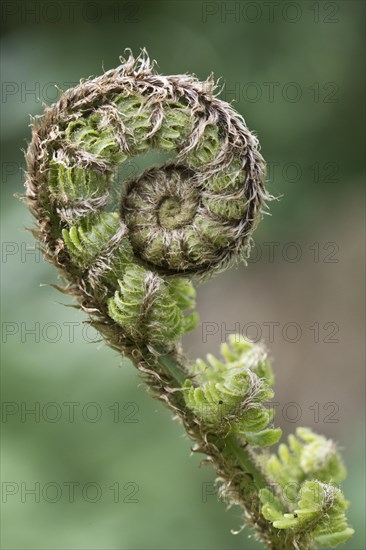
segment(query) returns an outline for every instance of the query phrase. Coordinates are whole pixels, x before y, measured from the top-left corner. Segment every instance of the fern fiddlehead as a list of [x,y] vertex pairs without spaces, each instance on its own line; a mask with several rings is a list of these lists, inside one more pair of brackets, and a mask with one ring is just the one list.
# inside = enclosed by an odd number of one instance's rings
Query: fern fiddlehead
[[[236,337],[222,347],[223,361],[209,355],[207,364],[199,360],[191,366],[181,353],[178,338],[197,325],[198,317],[194,310],[195,290],[192,283],[221,270],[249,253],[251,236],[268,197],[264,188],[264,162],[258,150],[258,142],[232,107],[215,96],[213,81],[200,82],[190,75],[164,76],[157,74],[146,53],[136,59],[131,54],[119,67],[64,92],[58,102],[47,109],[41,119],[34,121],[32,139],[27,152],[26,200],[38,223],[34,232],[43,245],[45,256],[56,265],[67,282],[66,291],[73,295],[109,344],[132,359],[156,397],[170,406],[181,419],[188,433],[196,442],[196,450],[204,453],[214,465],[223,484],[223,493],[244,508],[247,520],[270,548],[312,548],[314,542],[343,540],[351,534],[344,517],[345,502],[340,491],[328,484],[336,480],[304,467],[306,452],[294,460],[286,481],[296,480],[302,484],[287,509],[279,489],[271,490],[276,483],[283,490],[276,458],[260,454],[257,449],[278,442],[281,431],[272,427],[273,414],[265,403],[272,398],[273,375],[266,353],[262,347]],[[138,177],[118,182],[118,167],[126,161],[151,150],[163,151],[174,155],[174,159],[162,166],[149,168]],[[309,482],[323,489],[323,499],[309,501]],[[295,522],[287,517],[297,502],[299,507]],[[327,445],[326,440],[315,439],[308,445],[319,445],[320,451]],[[325,462],[325,472],[336,469]]]

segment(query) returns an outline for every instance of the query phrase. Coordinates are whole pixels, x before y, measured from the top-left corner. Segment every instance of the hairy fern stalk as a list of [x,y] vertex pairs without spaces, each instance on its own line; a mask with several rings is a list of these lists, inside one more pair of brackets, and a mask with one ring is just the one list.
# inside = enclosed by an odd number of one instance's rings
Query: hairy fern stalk
[[[33,232],[41,242],[46,258],[56,265],[67,285],[62,290],[73,295],[111,347],[129,357],[139,370],[154,396],[164,402],[182,421],[198,452],[204,453],[217,472],[223,496],[244,509],[245,520],[270,549],[310,549],[319,546],[335,546],[353,535],[344,517],[347,504],[338,485],[346,474],[334,442],[301,428],[286,444],[279,445],[278,455],[270,454],[268,447],[279,441],[282,431],[273,427],[273,411],[267,406],[273,395],[273,375],[265,348],[235,335],[221,349],[222,357],[190,362],[185,358],[178,342],[182,335],[195,327],[199,319],[195,309],[195,283],[249,255],[251,236],[268,198],[264,186],[265,164],[259,152],[258,143],[240,115],[230,105],[216,98],[214,81],[201,82],[191,75],[160,76],[144,50],[136,60],[131,54],[116,68],[64,92],[57,103],[47,108],[42,117],[33,121],[32,139],[27,152],[26,200],[39,225]],[[148,168],[140,177],[119,183],[116,173],[121,163],[151,150],[170,152],[175,159],[160,167]]]

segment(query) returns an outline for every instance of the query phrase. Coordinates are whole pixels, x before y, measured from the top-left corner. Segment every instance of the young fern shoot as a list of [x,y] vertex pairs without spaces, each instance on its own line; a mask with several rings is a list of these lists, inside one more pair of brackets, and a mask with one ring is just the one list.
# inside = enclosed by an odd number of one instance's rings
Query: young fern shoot
[[[195,441],[195,450],[205,454],[215,468],[227,500],[243,507],[246,522],[252,526],[258,536],[270,549],[310,549],[320,546],[334,546],[353,535],[345,516],[347,503],[337,485],[346,473],[334,443],[305,429],[298,429],[297,436],[289,437],[289,445],[280,445],[277,457],[265,449],[280,440],[281,430],[272,427],[273,411],[267,406],[273,395],[273,373],[264,347],[234,335],[221,347],[222,359],[212,357],[192,363],[185,358],[179,344],[180,336],[196,327],[199,315],[195,312],[195,284],[249,255],[252,233],[269,198],[264,187],[265,168],[256,137],[248,130],[242,117],[227,103],[216,98],[214,81],[201,82],[191,75],[162,76],[157,73],[144,50],[136,60],[131,53],[117,68],[66,91],[33,124],[32,140],[27,151],[26,201],[38,224],[33,234],[41,241],[45,257],[56,265],[65,281],[64,291],[73,295],[109,345],[132,360],[155,397],[165,403],[181,420],[189,436]],[[159,167],[149,168],[138,177],[120,183],[116,174],[120,164],[151,150],[170,152],[175,159]]]

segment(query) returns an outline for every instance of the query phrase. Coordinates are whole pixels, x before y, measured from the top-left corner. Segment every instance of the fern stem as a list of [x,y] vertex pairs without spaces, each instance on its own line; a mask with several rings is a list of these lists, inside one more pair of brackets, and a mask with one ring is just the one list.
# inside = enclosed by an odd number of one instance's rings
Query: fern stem
[[[238,468],[245,473],[246,478],[255,485],[255,492],[249,492],[248,489],[249,484],[237,485],[234,490],[239,490],[238,500],[245,510],[248,517],[248,523],[255,529],[257,537],[261,539],[271,550],[288,550],[295,547],[292,542],[292,538],[283,532],[273,529],[266,519],[262,515],[260,509],[261,508],[258,496],[260,490],[269,487],[268,481],[256,463],[254,455],[250,450],[250,445],[242,446],[238,438],[233,435],[229,435],[221,441],[216,441],[216,445],[224,449],[218,461],[213,460],[214,464],[219,472],[230,479],[233,470]],[[167,375],[171,378],[174,385],[181,387],[186,379],[187,375],[183,366],[172,355],[160,355],[158,361]]]
[[236,460],[243,470],[251,475],[253,480],[258,490],[268,487],[268,483],[263,474],[259,469],[255,462],[254,458],[250,454],[248,446],[243,447],[235,436],[229,435],[225,440],[227,448]]
[[162,355],[159,357],[159,361],[163,368],[180,386],[182,386],[187,377],[182,367],[172,356],[168,355]]
[[[249,473],[253,480],[258,490],[268,487],[268,483],[263,474],[255,463],[255,459],[252,457],[247,448],[240,445],[239,441],[234,435],[230,435],[225,438],[225,444],[228,450],[235,460],[245,472]],[[183,369],[182,365],[171,356],[167,355],[163,355],[159,357],[159,362],[166,371],[180,386],[182,386],[187,376]]]

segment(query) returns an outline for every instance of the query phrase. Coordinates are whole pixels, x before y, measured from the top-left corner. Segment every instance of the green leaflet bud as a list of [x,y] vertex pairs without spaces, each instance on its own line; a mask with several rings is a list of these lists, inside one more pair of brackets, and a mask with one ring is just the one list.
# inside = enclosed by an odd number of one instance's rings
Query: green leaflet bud
[[348,504],[345,500],[341,491],[332,484],[341,482],[346,477],[346,471],[335,445],[332,441],[314,433],[309,429],[299,427],[296,431],[297,437],[289,435],[289,445],[281,444],[278,451],[278,455],[262,455],[259,459],[263,469],[275,487],[280,487],[277,492],[281,497],[281,500],[268,490],[261,491],[262,513],[277,529],[288,529],[297,535],[307,549],[305,543],[313,541],[322,546],[334,546],[348,539],[353,533],[353,529],[348,527],[345,514]]
[[330,481],[336,483],[342,482],[346,476],[346,470],[334,442],[324,437],[313,433],[310,429],[304,428],[298,428],[296,431],[297,436],[302,439],[305,443],[302,448],[300,459],[300,466],[309,479],[311,477],[324,481]]
[[296,500],[299,484],[306,480],[315,479],[327,483],[340,483],[346,476],[346,471],[338,451],[334,442],[314,433],[309,429],[299,427],[296,431],[297,437],[290,435],[288,446],[284,444],[279,445],[278,456],[274,455],[262,455],[261,460],[262,466],[272,481],[279,484],[282,488],[286,488],[286,496],[290,499]]
[[271,445],[277,442],[281,435],[281,430],[267,427],[273,417],[273,411],[264,406],[265,402],[273,397],[273,392],[269,385],[268,380],[272,380],[271,369],[265,351],[261,345],[257,345],[234,334],[231,339],[231,348],[224,343],[221,348],[224,361],[220,361],[211,355],[208,356],[209,366],[199,359],[192,367],[193,382],[188,379],[184,386],[186,390],[185,397],[187,405],[201,422],[207,427],[226,436],[231,433],[239,435],[247,442],[254,446],[262,447]]
[[125,330],[129,338],[138,343],[148,342],[151,347],[162,345],[173,347],[177,339],[186,332],[195,328],[198,319],[195,313],[184,315],[184,311],[194,306],[195,293],[192,287],[186,280],[175,280],[170,283],[163,280],[158,276],[139,266],[132,265],[126,268],[123,279],[119,281],[119,288],[108,302],[109,316]]
[[262,510],[265,517],[272,522],[274,527],[280,530],[289,530],[292,534],[295,548],[296,546],[296,538],[302,547],[309,548],[312,542],[327,547],[333,547],[347,540],[353,535],[354,530],[348,526],[345,514],[348,504],[340,490],[334,486],[317,481],[306,481],[301,488],[294,510],[290,513],[283,513],[283,508],[278,498],[273,495],[268,489],[261,490],[261,498],[263,506]]

